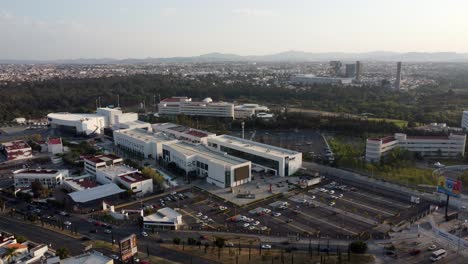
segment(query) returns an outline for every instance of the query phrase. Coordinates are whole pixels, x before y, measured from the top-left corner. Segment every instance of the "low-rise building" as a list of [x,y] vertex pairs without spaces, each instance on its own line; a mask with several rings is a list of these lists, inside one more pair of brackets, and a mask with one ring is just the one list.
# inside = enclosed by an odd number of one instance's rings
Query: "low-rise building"
[[157,123],[152,125],[152,129],[156,132],[161,132],[170,137],[176,139],[186,141],[193,143],[202,143],[206,144],[208,138],[217,136],[216,134],[206,131],[190,128],[185,126],[172,123]]
[[140,155],[146,158],[151,158],[156,159],[162,155],[162,143],[171,141],[175,139],[171,139],[165,134],[161,132],[153,132],[142,129],[131,129],[117,130],[113,132],[114,136],[114,144],[118,147],[129,152]]
[[64,152],[63,145],[61,138],[49,138],[47,142],[47,144],[48,152],[54,154],[59,154]]
[[84,190],[93,188],[98,186],[95,180],[88,175],[84,175],[84,176],[77,177],[65,179],[63,182],[63,188],[71,192],[82,191]]
[[73,192],[68,194],[68,197],[65,202],[66,206],[69,208],[77,210],[82,209],[101,208],[103,201],[114,201],[119,199],[121,193],[125,192],[125,190],[121,189],[117,184],[113,183],[101,185],[95,187],[86,189],[79,191]]
[[27,159],[32,157],[32,150],[30,146],[23,140],[15,140],[17,141],[13,141],[1,143],[0,147],[0,151],[6,156],[7,160],[16,160]]
[[143,217],[143,227],[146,229],[157,229],[174,230],[178,230],[183,223],[182,214],[168,207],[166,207],[158,210],[156,213]]
[[107,166],[118,165],[123,163],[123,159],[122,158],[115,155],[109,154],[105,154],[103,155],[89,156],[84,158],[84,168],[86,173],[94,176],[96,175],[96,171],[98,168],[102,168]]
[[192,144],[184,142],[177,142],[169,144],[163,144],[163,160],[168,163],[173,162],[178,167],[185,171],[187,175],[193,173],[199,177],[206,178],[207,182],[222,188],[237,186],[251,181],[251,164],[249,161],[240,159],[226,154],[222,152],[213,150],[202,144]]
[[234,107],[234,115],[235,119],[242,119],[255,117],[257,114],[261,113],[265,113],[270,111],[268,107],[256,104],[241,104],[243,105],[238,105]]
[[60,264],[113,264],[114,262],[112,258],[108,257],[101,253],[99,252],[93,251],[91,252],[87,252],[80,255],[75,256],[61,260],[60,259]]
[[445,136],[408,136],[402,133],[397,133],[393,136],[389,136],[381,138],[368,138],[366,144],[366,160],[371,162],[378,161],[394,148],[399,147],[406,150],[417,153],[424,157],[453,158],[464,156],[466,140],[466,135],[452,134]]
[[56,187],[62,184],[65,178],[69,176],[68,170],[43,169],[21,169],[13,172],[13,174],[15,189],[30,188],[33,182],[38,181],[46,188],[51,189]]
[[138,195],[144,195],[153,192],[153,180],[141,174],[138,170],[128,166],[124,165],[116,165],[114,166],[109,166],[101,168],[96,171],[96,181],[102,184],[112,183],[116,183],[120,185]]
[[212,137],[207,139],[208,147],[215,149],[241,159],[251,161],[255,166],[263,168],[266,171],[282,177],[289,176],[298,171],[302,166],[302,153],[253,141],[239,138],[227,135],[219,135],[221,136]]
[[209,117],[234,118],[234,104],[225,102],[215,102],[209,97],[204,99],[200,101],[194,101],[190,98],[184,97],[173,97],[162,100],[158,105],[159,115],[177,115],[182,114],[190,116],[204,116]]

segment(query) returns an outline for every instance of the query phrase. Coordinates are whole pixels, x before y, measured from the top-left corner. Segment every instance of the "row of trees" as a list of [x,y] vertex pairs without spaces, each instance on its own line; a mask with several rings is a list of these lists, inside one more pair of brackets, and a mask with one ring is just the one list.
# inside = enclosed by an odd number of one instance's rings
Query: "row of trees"
[[131,76],[85,79],[68,79],[40,81],[24,83],[11,83],[0,86],[0,94],[9,100],[0,101],[0,121],[9,121],[18,116],[32,117],[43,116],[49,112],[57,111],[88,112],[94,110],[96,97],[101,97],[102,105],[116,104],[118,93],[120,97],[120,103],[124,106],[138,106],[142,101],[151,102],[154,94],[159,94],[162,98],[177,95],[182,95],[200,98],[210,96],[217,100],[252,102],[262,102],[281,106],[294,105],[299,107],[316,109],[328,111],[358,114],[363,113],[371,113],[379,117],[386,117],[426,123],[433,122],[446,122],[450,125],[458,125],[463,107],[468,99],[468,94],[461,92],[456,92],[443,87],[428,87],[415,89],[407,92],[396,92],[385,89],[379,86],[374,87],[366,86],[353,88],[324,85],[307,86],[296,89],[290,89],[280,86],[266,86],[253,83],[249,80],[240,78],[235,82],[227,83],[220,77],[210,75],[189,79],[173,75],[135,75]]

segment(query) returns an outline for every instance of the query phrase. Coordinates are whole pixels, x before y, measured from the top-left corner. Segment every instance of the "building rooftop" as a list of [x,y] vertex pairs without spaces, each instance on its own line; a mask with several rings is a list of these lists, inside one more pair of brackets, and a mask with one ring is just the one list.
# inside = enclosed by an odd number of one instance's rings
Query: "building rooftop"
[[138,170],[129,166],[123,165],[116,165],[112,166],[108,166],[101,168],[99,168],[99,171],[106,174],[110,176],[112,176],[112,178],[120,176],[126,174],[124,175],[129,174],[135,172],[139,171]]
[[152,221],[156,222],[167,221],[176,221],[177,218],[183,215],[169,207],[165,207],[160,209],[155,213],[144,217],[144,221]]
[[48,140],[48,144],[54,145],[55,144],[61,145],[62,143],[62,142],[61,138],[49,138]]
[[191,128],[185,126],[172,123],[156,123],[158,124],[153,124],[152,126],[154,130],[165,131],[169,132],[172,131],[177,132],[181,134],[184,134],[201,138],[204,137],[210,136],[214,136],[215,134],[210,132]]
[[186,97],[169,97],[171,98],[166,98],[160,101],[163,102],[178,102],[187,100],[191,100],[190,98]]
[[143,141],[150,142],[150,141],[163,142],[171,140],[171,139],[162,133],[158,132],[155,133],[142,129],[135,128],[137,129],[128,129],[116,131],[116,133],[118,133],[130,136],[130,137],[138,139]]
[[71,193],[69,195],[72,199],[74,201],[78,203],[84,203],[95,200],[103,198],[109,196],[125,192],[125,190],[120,189],[117,185],[113,183],[109,183],[92,188],[84,190]]
[[253,141],[227,135],[222,135],[211,138],[213,140],[231,144],[244,148],[250,149],[258,152],[267,153],[271,155],[282,156],[295,155],[301,153],[296,151],[295,151],[278,147],[265,144]]
[[83,159],[90,161],[94,163],[100,163],[109,161],[113,161],[117,160],[122,159],[121,157],[111,154],[103,154],[105,155],[89,156],[88,156]]
[[214,162],[225,165],[230,166],[242,164],[248,162],[239,158],[234,157],[221,152],[216,152],[209,149],[205,146],[201,144],[195,145],[183,142],[176,142],[169,145],[178,151],[178,152],[182,153],[187,156],[200,155]]
[[391,142],[396,140],[394,136],[385,136],[387,137],[379,138],[368,138],[368,140],[373,141],[382,141],[383,144]]
[[4,148],[8,151],[17,150],[21,149],[30,148],[30,146],[23,140],[15,140],[17,141],[13,141],[1,143]]
[[120,179],[126,182],[130,183],[134,183],[144,181],[150,179],[150,178],[145,176],[139,172],[133,172],[128,174],[119,176]]
[[60,171],[52,169],[51,169],[21,169],[13,172],[15,173],[13,174],[20,174],[18,173],[25,174],[56,174]]
[[64,112],[60,113],[51,113],[46,116],[49,118],[61,120],[70,121],[85,121],[89,119],[98,118],[105,118],[101,115],[97,114],[91,114],[75,113],[71,113]]
[[102,264],[113,263],[113,262],[112,258],[106,256],[99,252],[88,252],[83,254],[64,259],[59,262],[62,264]]

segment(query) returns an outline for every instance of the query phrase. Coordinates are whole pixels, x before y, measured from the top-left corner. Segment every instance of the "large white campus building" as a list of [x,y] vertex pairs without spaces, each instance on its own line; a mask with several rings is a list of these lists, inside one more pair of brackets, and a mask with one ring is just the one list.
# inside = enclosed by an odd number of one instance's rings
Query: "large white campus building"
[[468,130],[468,111],[463,111],[462,115],[461,128],[467,130]]
[[109,128],[113,130],[129,128],[141,128],[150,129],[150,124],[145,122],[139,121],[137,113],[124,113],[118,108],[98,108],[95,114],[69,113],[51,113],[47,115],[49,123],[53,128],[62,127],[72,129],[78,134],[90,135],[93,134],[102,134],[105,128]]
[[408,136],[405,134],[397,133],[393,136],[389,136],[381,138],[368,138],[366,144],[366,161],[378,161],[388,153],[388,152],[397,147],[413,152],[419,153],[424,157],[434,157],[455,158],[464,155],[466,140],[466,135],[451,134],[447,136]]
[[182,114],[192,116],[224,117],[229,118],[234,118],[234,104],[225,102],[215,102],[210,98],[206,98],[201,101],[192,101],[192,99],[187,97],[173,97],[164,99],[158,104],[159,114],[162,115],[177,115]]
[[302,153],[235,137],[224,135],[217,136],[216,134],[179,125],[170,123],[152,124],[152,132],[140,129],[130,129],[114,131],[114,144],[123,149],[129,150],[137,154],[169,163],[173,163],[188,174],[193,174],[205,178],[208,182],[220,187],[229,187],[241,185],[251,180],[251,171],[262,171],[283,177],[292,175],[302,167]]

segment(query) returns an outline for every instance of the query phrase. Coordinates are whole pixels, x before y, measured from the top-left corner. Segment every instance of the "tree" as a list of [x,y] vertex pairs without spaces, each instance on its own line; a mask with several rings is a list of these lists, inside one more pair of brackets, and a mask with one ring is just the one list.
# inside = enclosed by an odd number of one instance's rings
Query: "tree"
[[214,242],[215,245],[219,248],[221,248],[225,246],[225,239],[221,237],[216,237],[215,241]]
[[153,183],[157,185],[161,188],[163,188],[165,180],[163,176],[159,173],[153,169],[149,167],[144,167],[141,172],[143,175],[152,179],[153,179]]
[[70,252],[67,248],[61,247],[63,248],[59,248],[56,250],[56,254],[60,259],[64,259],[69,257],[70,253]]
[[31,183],[31,189],[33,193],[35,198],[42,197],[46,197],[50,194],[49,193],[48,189],[43,186],[41,182],[37,179],[35,181]]
[[173,243],[177,245],[179,245],[181,241],[182,240],[178,237],[176,237],[173,239]]
[[26,237],[22,236],[16,236],[17,243],[21,243],[19,244],[26,242],[27,241]]
[[367,250],[367,243],[363,241],[355,241],[349,244],[349,249],[352,253],[361,254],[365,253]]

